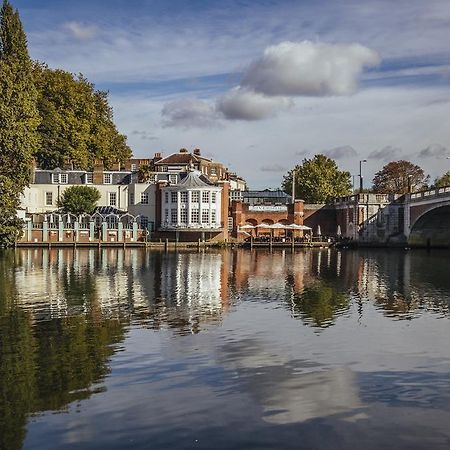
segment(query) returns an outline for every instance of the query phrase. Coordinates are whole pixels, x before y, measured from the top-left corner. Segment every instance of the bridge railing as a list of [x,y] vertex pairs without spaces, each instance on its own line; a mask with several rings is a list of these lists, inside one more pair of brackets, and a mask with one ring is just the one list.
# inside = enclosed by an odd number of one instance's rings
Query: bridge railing
[[422,199],[426,199],[430,197],[433,197],[445,195],[450,195],[450,186],[446,186],[448,187],[443,187],[414,193],[410,194],[410,200],[413,201],[417,201]]

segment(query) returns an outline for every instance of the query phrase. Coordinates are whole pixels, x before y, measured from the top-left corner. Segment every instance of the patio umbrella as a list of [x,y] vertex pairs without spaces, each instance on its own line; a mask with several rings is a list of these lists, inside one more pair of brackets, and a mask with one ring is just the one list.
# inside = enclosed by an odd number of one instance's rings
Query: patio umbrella
[[271,230],[272,229],[286,229],[287,227],[287,226],[280,223],[276,223],[272,225],[270,225]]
[[342,232],[341,234],[341,227],[339,224],[337,227],[337,236],[341,236]]
[[271,225],[266,223],[262,223],[260,224],[255,226],[255,228],[263,228],[270,229],[271,227]]
[[317,230],[316,234],[317,236],[321,236],[321,229],[320,225],[317,226]]
[[255,226],[248,224],[244,225],[239,227],[240,230],[253,229],[255,228]]
[[304,225],[291,224],[287,226],[289,230],[290,229],[297,230],[301,230],[306,231],[311,230],[311,228]]
[[71,218],[69,213],[67,216],[67,219],[66,223],[69,224],[71,223]]

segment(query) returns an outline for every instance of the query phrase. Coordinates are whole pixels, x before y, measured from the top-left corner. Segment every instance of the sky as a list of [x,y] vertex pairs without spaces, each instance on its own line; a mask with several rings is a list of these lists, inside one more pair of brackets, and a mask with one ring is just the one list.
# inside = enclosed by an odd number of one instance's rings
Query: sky
[[450,2],[446,0],[253,0],[48,0],[10,0],[20,13],[32,58],[46,62],[49,66],[83,74],[100,89],[108,91],[117,127],[126,135],[135,157],[152,157],[156,151],[166,155],[184,148],[200,148],[203,155],[222,162],[247,180],[250,188],[278,188],[287,172],[306,158],[322,153],[334,158],[340,167],[354,175],[356,185],[360,161],[366,159],[362,166],[365,186],[370,185],[374,174],[391,160],[406,159],[421,166],[432,180],[450,169],[450,31]]

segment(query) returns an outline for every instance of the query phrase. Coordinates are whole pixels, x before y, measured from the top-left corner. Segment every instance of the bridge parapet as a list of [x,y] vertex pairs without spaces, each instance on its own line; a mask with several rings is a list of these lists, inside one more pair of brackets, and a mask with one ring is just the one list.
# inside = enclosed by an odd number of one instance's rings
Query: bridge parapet
[[413,193],[409,195],[409,201],[411,202],[422,201],[425,199],[429,199],[430,197],[449,196],[450,194],[450,186],[446,186],[448,187],[444,187]]

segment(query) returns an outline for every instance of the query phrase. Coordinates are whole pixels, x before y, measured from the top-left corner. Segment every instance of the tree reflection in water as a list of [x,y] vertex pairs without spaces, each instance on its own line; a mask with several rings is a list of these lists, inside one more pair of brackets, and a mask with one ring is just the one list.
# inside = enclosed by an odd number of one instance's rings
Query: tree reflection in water
[[86,280],[82,280],[82,286],[77,286],[74,278],[70,283],[75,292],[84,291],[89,304],[86,314],[66,317],[56,317],[46,321],[34,322],[32,312],[16,307],[17,291],[15,281],[16,262],[14,253],[8,252],[0,256],[0,444],[0,448],[16,449],[21,448],[26,432],[27,415],[47,410],[59,410],[75,400],[80,400],[88,397],[93,393],[90,389],[92,385],[102,380],[109,370],[108,359],[114,352],[114,345],[124,339],[124,325],[117,319],[106,319],[100,317],[98,305],[95,300],[94,284]]
[[349,295],[338,291],[335,287],[322,283],[318,283],[304,289],[302,293],[294,295],[293,302],[293,310],[294,314],[300,316],[305,323],[318,327],[323,328],[333,325],[335,316],[340,315],[349,309]]

